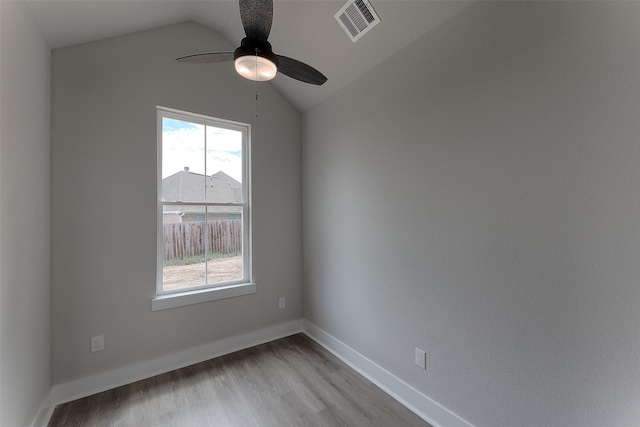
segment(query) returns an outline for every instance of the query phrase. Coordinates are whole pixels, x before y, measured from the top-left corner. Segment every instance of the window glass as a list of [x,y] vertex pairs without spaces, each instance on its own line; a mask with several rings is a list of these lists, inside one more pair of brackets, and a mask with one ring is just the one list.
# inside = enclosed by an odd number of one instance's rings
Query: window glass
[[248,231],[249,227],[248,202],[248,126],[187,113],[159,110],[159,141],[161,157],[159,164],[159,207],[160,211],[158,252],[159,274],[157,293],[162,294],[250,281],[249,274]]

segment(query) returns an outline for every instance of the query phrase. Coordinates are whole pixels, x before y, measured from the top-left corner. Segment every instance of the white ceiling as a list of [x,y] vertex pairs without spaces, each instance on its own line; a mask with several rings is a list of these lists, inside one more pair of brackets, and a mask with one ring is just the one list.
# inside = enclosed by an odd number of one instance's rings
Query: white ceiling
[[[274,0],[274,20],[269,40],[273,46],[274,52],[300,60],[318,69],[328,77],[328,81],[322,86],[304,84],[279,74],[273,83],[300,111],[306,111],[449,18],[472,2],[470,1],[370,0],[382,22],[354,44],[336,22],[334,15],[346,1],[340,0]],[[64,47],[190,20],[217,30],[234,45],[238,45],[244,34],[241,24],[237,0],[210,0],[204,1],[180,0],[26,0],[37,24],[52,48]],[[184,46],[184,54],[201,53]],[[227,66],[227,64],[212,64],[206,66]]]

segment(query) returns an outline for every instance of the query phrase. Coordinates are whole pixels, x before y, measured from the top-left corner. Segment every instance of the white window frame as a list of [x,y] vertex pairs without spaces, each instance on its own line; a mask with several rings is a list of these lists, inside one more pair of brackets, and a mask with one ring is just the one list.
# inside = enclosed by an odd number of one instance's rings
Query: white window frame
[[[156,289],[155,296],[152,300],[152,311],[160,310],[205,302],[256,293],[256,283],[252,281],[251,185],[250,149],[251,125],[188,112],[157,106],[157,218]],[[207,206],[239,206],[243,208],[242,218],[243,222],[243,245],[242,249],[243,265],[243,276],[241,280],[216,284],[208,284],[181,289],[166,291],[163,288],[163,206],[173,204]],[[243,203],[176,202],[163,202],[162,197],[162,126],[163,118],[169,118],[209,126],[233,130],[241,132],[243,136],[242,180],[243,188]]]

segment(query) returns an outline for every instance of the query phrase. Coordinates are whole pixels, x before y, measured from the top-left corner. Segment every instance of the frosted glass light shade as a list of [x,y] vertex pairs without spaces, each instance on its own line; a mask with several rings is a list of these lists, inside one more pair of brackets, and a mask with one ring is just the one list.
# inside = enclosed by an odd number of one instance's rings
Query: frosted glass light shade
[[244,55],[246,56],[241,56],[235,59],[235,69],[240,75],[250,80],[259,81],[267,81],[275,78],[277,71],[276,65],[268,59],[255,55]]

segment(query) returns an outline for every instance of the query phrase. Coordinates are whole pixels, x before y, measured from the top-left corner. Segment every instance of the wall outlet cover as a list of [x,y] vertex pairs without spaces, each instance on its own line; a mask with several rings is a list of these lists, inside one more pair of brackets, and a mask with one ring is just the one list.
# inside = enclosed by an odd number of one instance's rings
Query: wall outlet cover
[[419,367],[424,370],[426,370],[426,352],[417,348],[415,350],[415,365]]
[[95,336],[91,337],[91,344],[90,348],[91,352],[95,352],[104,350],[104,335],[98,335],[100,336]]

